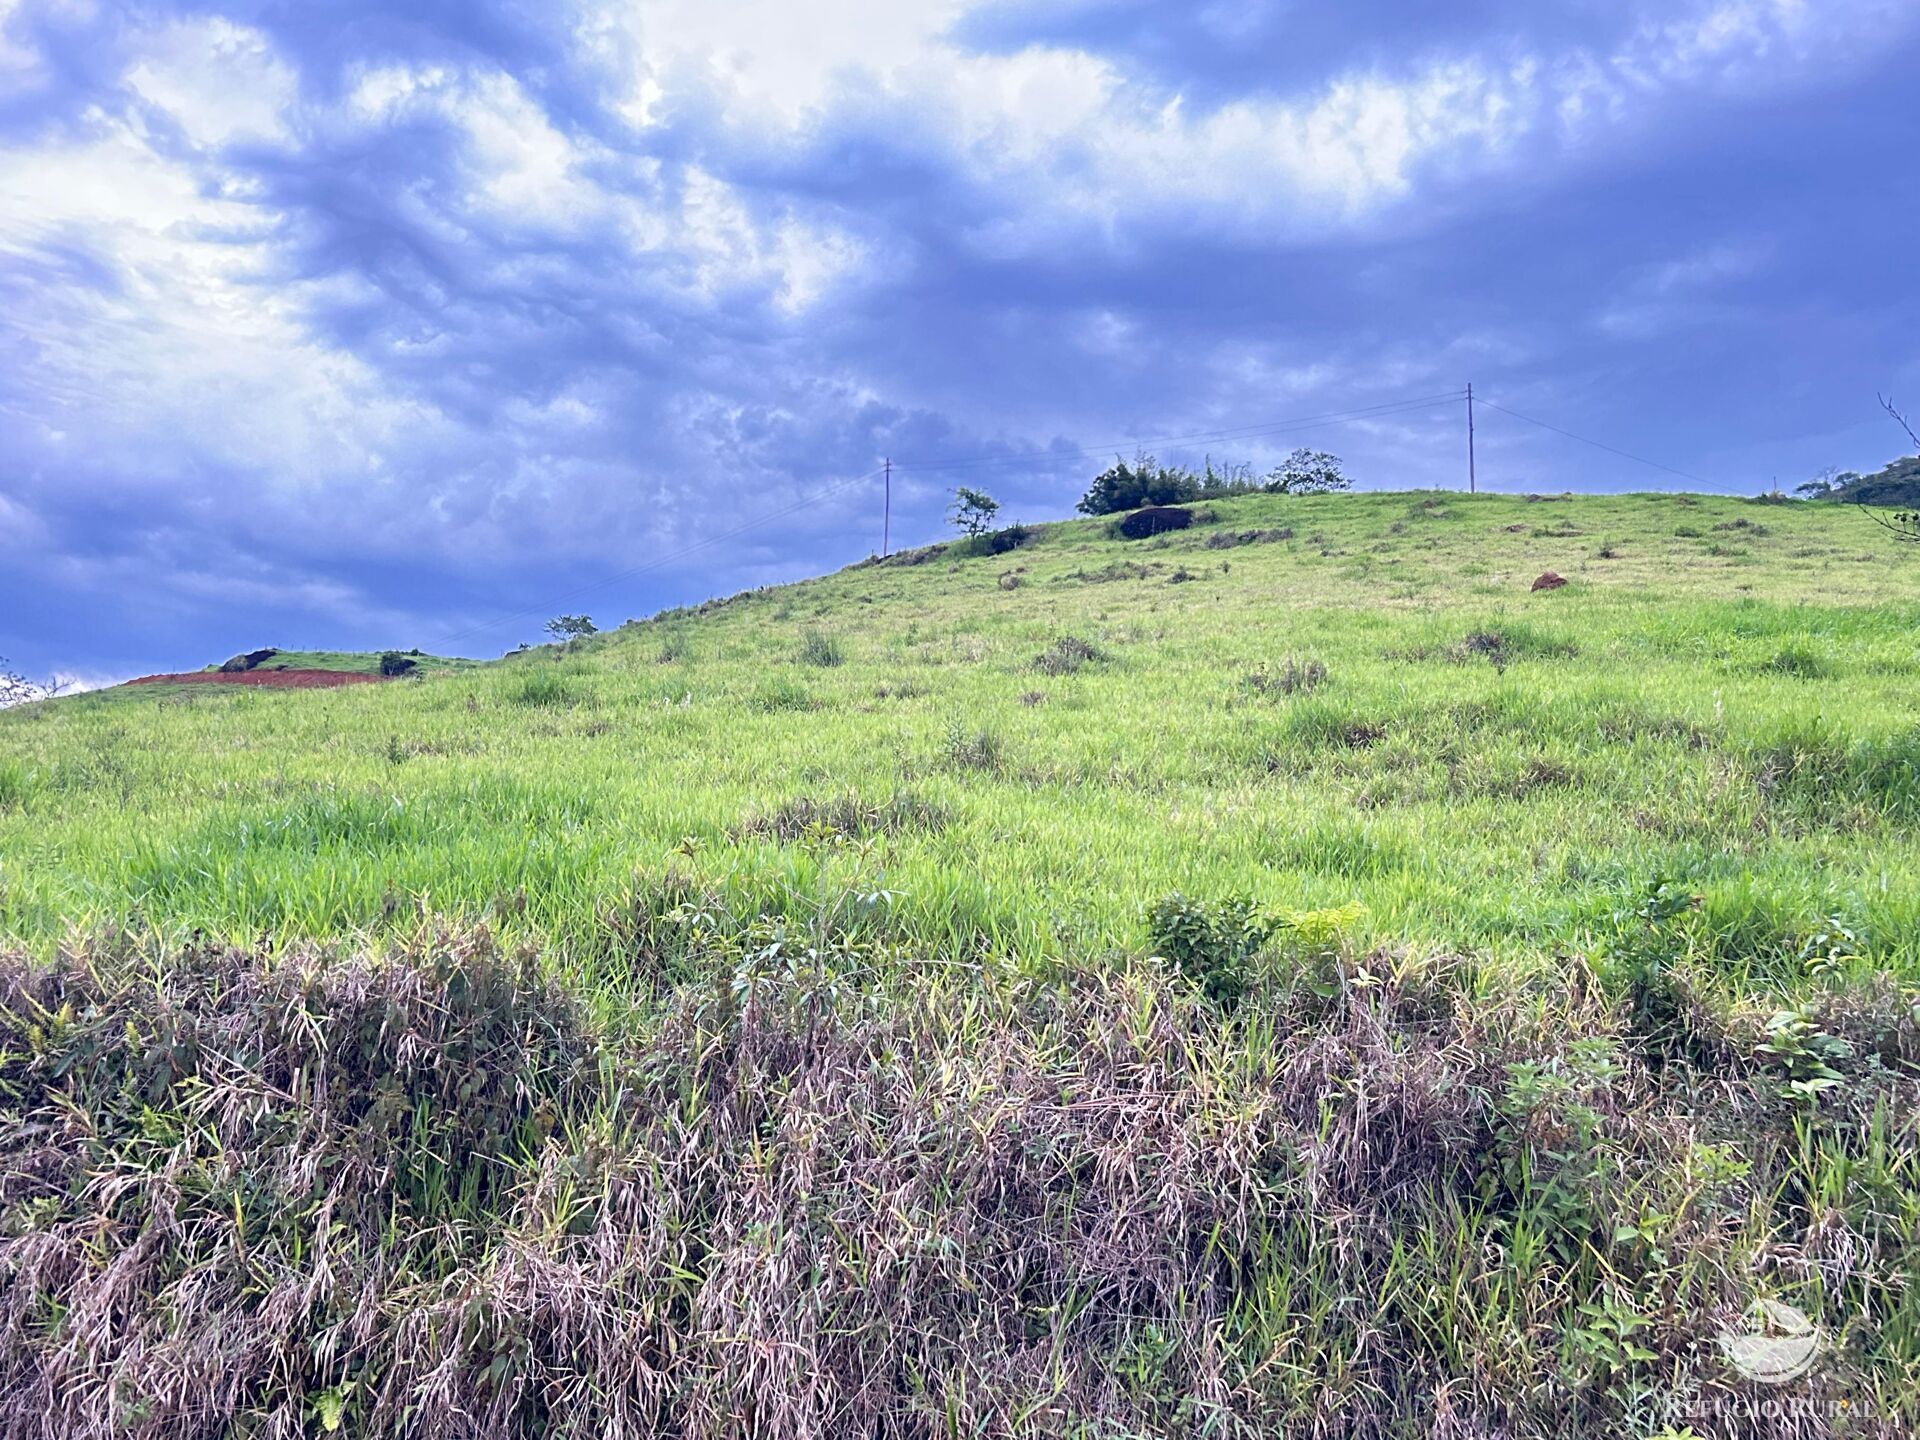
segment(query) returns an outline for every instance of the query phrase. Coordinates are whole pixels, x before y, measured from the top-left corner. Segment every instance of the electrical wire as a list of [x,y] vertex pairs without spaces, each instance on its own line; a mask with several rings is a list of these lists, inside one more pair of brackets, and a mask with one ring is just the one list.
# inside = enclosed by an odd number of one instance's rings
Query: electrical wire
[[1265,435],[1378,418],[1465,400],[1464,390],[1444,394],[1385,402],[1378,405],[1222,430],[1182,435],[1139,437],[1071,450],[1046,450],[960,460],[917,461],[910,459],[894,461],[895,469],[922,472],[1023,465],[1036,466],[1055,461],[1100,457],[1132,447],[1175,446],[1254,439]]
[[1634,462],[1678,477],[1716,492],[1726,492],[1727,488],[1692,473],[1660,463],[1523,414],[1489,399],[1476,395],[1477,402],[1527,423]]
[[[1387,418],[1462,402],[1467,392],[1456,391],[1250,426],[1181,435],[1135,438],[1111,444],[968,459],[893,462],[892,470],[920,473],[1020,466],[1038,467],[1048,463],[1102,456],[1133,446],[1137,448],[1251,440],[1265,436]],[[540,606],[519,610],[441,638],[450,645],[550,611],[555,606],[672,564],[702,550],[742,536],[772,522],[807,509],[825,499],[882,475],[885,467],[829,484],[786,506],[768,512],[560,595]],[[1725,489],[1704,478],[1543,421],[1476,394],[1476,402],[1534,426],[1716,491]]]

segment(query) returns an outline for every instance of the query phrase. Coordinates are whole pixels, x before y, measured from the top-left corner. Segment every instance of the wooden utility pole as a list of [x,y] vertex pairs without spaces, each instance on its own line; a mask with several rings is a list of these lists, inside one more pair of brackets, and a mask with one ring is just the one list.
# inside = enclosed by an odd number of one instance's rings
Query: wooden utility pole
[[1472,383],[1468,382],[1466,390],[1467,422],[1468,426],[1470,477],[1470,493],[1477,493],[1477,463],[1475,447],[1474,400]]
[[889,456],[885,461],[885,471],[883,513],[883,558],[890,554],[890,508],[891,486],[891,461]]

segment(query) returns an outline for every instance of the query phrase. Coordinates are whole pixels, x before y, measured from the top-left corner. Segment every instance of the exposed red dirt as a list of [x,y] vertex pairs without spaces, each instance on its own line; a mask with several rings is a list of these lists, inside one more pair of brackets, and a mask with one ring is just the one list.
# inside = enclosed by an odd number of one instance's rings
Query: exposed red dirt
[[157,684],[212,684],[261,686],[277,688],[324,688],[367,683],[381,683],[383,677],[370,674],[322,670],[256,670],[238,672],[204,671],[144,676],[125,682],[130,685]]

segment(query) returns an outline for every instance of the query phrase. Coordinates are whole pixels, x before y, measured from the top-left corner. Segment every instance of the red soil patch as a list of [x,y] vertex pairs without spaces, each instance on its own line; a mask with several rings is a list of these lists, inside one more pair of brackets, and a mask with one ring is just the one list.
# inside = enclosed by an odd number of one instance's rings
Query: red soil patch
[[383,677],[369,674],[321,670],[256,670],[240,672],[205,671],[148,675],[126,682],[130,685],[157,684],[213,684],[262,686],[276,688],[324,688],[367,683],[381,683]]

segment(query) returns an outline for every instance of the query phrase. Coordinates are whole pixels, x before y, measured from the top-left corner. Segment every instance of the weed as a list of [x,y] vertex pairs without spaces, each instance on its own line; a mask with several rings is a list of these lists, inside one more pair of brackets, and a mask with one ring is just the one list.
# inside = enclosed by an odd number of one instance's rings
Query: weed
[[1843,1083],[1844,1077],[1838,1066],[1853,1054],[1849,1043],[1818,1028],[1809,1009],[1802,1007],[1775,1012],[1766,1023],[1766,1040],[1756,1045],[1756,1052],[1768,1058],[1782,1073],[1781,1093],[1789,1099],[1806,1103],[1817,1101],[1821,1094]]
[[823,668],[837,667],[843,663],[845,658],[844,650],[837,638],[816,630],[809,630],[804,637],[798,655],[800,663]]
[[865,801],[852,791],[829,799],[797,798],[771,812],[752,814],[730,833],[734,840],[764,838],[787,843],[821,830],[861,839],[905,833],[935,834],[949,823],[949,813],[943,807],[906,792],[897,793],[882,801]]
[[957,770],[996,773],[1003,769],[1005,762],[1004,744],[996,733],[987,729],[971,729],[956,721],[949,724],[944,741],[944,758],[949,767]]
[[1091,642],[1068,634],[1060,638],[1031,661],[1029,668],[1041,674],[1056,676],[1073,674],[1085,666],[1105,659],[1103,652]]
[[1245,677],[1245,684],[1257,694],[1268,696],[1277,695],[1286,696],[1311,694],[1327,681],[1329,671],[1324,663],[1316,658],[1308,657],[1303,659],[1288,655],[1271,671],[1263,664]]

